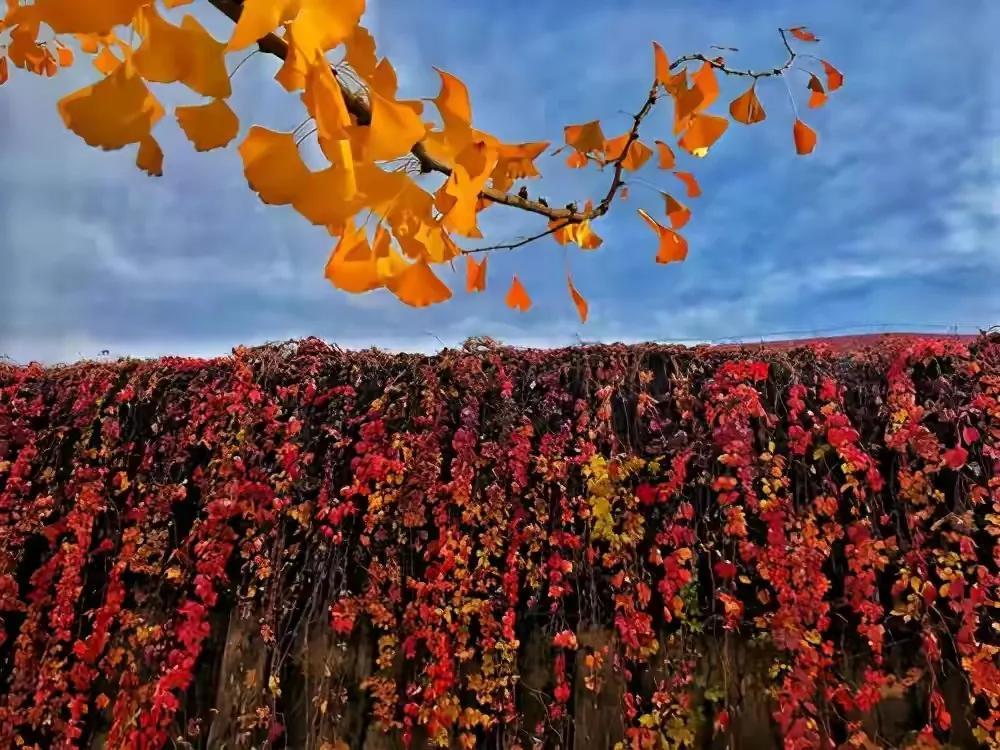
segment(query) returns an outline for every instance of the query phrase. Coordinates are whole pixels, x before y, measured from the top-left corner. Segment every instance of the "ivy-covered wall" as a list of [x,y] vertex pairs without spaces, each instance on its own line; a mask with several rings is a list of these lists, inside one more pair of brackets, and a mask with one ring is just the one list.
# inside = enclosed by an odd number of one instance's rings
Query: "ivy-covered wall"
[[211,361],[174,358],[55,367],[0,365],[0,748],[389,748],[403,745],[472,748],[763,748],[1000,747],[1000,337],[971,340],[897,339],[848,352],[827,347],[699,349],[661,346],[601,346],[545,351],[500,348],[426,356],[341,352],[315,340],[249,350]]

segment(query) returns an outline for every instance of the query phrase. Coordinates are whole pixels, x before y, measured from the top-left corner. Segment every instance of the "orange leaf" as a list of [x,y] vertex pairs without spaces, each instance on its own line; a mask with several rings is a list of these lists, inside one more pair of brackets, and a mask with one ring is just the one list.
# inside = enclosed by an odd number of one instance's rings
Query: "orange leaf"
[[827,96],[821,82],[817,76],[811,74],[808,86],[811,92],[810,98],[808,104],[809,108],[817,108],[821,106],[825,103]]
[[604,148],[605,138],[599,121],[595,120],[587,123],[565,126],[564,130],[566,143],[579,152],[583,154],[594,152],[599,152]]
[[567,283],[570,294],[582,322],[586,323],[588,317],[589,309],[588,303],[575,287],[572,280],[571,276],[567,275]]
[[365,28],[359,25],[354,28],[351,35],[345,41],[345,59],[355,72],[364,79],[370,79],[375,71],[377,64],[375,42],[370,32]]
[[223,99],[217,99],[207,104],[196,106],[177,107],[174,112],[179,125],[197,151],[207,151],[225,146],[237,136],[239,128],[239,119]]
[[390,160],[408,153],[415,143],[419,142],[425,135],[427,128],[416,111],[406,103],[397,101],[393,98],[388,98],[373,90],[370,93],[372,115],[370,127],[364,129],[366,133],[365,155],[367,159],[373,161]]
[[716,78],[714,66],[708,62],[704,62],[702,66],[692,77],[692,85],[703,94],[701,101],[697,106],[698,111],[706,109],[718,98],[720,91],[718,82]]
[[450,290],[433,272],[425,260],[418,260],[400,273],[388,279],[385,283],[386,287],[396,295],[403,303],[416,307],[422,307],[446,301],[453,295]]
[[699,184],[693,174],[688,172],[677,171],[672,174],[684,183],[687,189],[687,197],[691,198],[698,197],[702,194]]
[[511,286],[505,298],[505,304],[512,309],[516,309],[525,312],[530,308],[532,304],[531,300],[516,274],[513,277]]
[[685,260],[688,252],[687,242],[683,237],[672,230],[659,224],[644,210],[638,208],[638,213],[657,234],[659,241],[656,262],[662,264],[667,264],[671,262]]
[[653,41],[655,81],[665,86],[669,85],[671,80],[671,76],[668,58],[664,50],[658,43]]
[[153,3],[142,8],[137,15],[133,27],[144,38],[133,59],[137,70],[147,81],[163,83],[181,82],[202,95],[215,98],[228,97],[231,93],[231,85],[225,62],[225,45],[217,41],[190,15],[184,17],[179,27],[169,23],[158,14]]
[[466,257],[466,291],[469,293],[486,291],[486,276],[488,257],[484,257],[483,262],[477,262],[472,256],[467,254]]
[[671,227],[675,230],[679,230],[690,220],[691,212],[689,208],[685,206],[667,193],[663,193],[665,200],[665,207],[666,213],[671,222]]
[[842,73],[827,61],[821,60],[827,79],[827,88],[828,92],[832,92],[840,88],[844,82],[844,77]]
[[658,168],[666,170],[675,168],[675,156],[671,148],[663,141],[657,140],[655,144],[657,148],[658,156]]
[[810,31],[802,26],[798,26],[787,29],[792,35],[801,41],[810,42],[817,42],[820,40]]
[[325,277],[337,288],[350,293],[361,293],[378,288],[384,284],[379,277],[376,260],[364,230],[355,228],[353,221],[349,221],[343,230],[341,237],[331,253],[324,272]]
[[60,67],[68,67],[72,65],[74,60],[74,56],[71,49],[59,43],[57,47],[57,57]]
[[0,57],[0,85],[3,85],[9,78],[9,72],[8,65],[6,57]]
[[[307,62],[311,63],[322,58],[324,54],[349,38],[365,10],[365,0],[337,0],[333,3],[329,0],[293,0],[294,6],[298,8],[291,26],[295,41]],[[286,0],[268,0],[274,4],[280,4]]]
[[148,135],[140,141],[136,162],[137,167],[151,176],[162,176],[163,152],[156,140],[150,135]]
[[470,100],[467,88],[461,80],[448,72],[435,68],[441,79],[441,89],[434,101],[442,117],[445,127],[449,127],[453,123],[459,123],[470,126],[472,117]]
[[[621,162],[624,169],[630,171],[635,171],[641,168],[652,155],[652,150],[638,140],[634,140],[629,144],[627,154]],[[613,162],[622,157],[623,150],[630,137],[630,133],[626,133],[605,142],[604,147],[605,158],[608,163]]]
[[811,153],[816,145],[817,139],[816,133],[812,129],[799,119],[796,119],[793,128],[793,135],[797,152],[800,155],[805,155]]
[[679,141],[679,145],[690,153],[700,157],[704,156],[715,142],[721,137],[728,127],[728,120],[723,117],[701,113],[696,113],[690,117],[688,128]]
[[690,88],[680,88],[674,93],[675,107],[675,132],[679,132],[678,124],[682,125],[679,129],[683,129],[683,121],[687,119],[692,113],[701,108],[704,97],[703,91],[693,84]]
[[567,157],[566,162],[567,167],[577,169],[586,167],[588,163],[588,159],[585,154],[575,150]]
[[107,75],[114,71],[122,62],[111,50],[110,47],[104,46],[94,58],[92,62],[96,69],[103,74]]
[[738,122],[749,125],[762,121],[767,117],[755,91],[755,85],[751,85],[744,93],[732,101],[729,108],[731,116]]

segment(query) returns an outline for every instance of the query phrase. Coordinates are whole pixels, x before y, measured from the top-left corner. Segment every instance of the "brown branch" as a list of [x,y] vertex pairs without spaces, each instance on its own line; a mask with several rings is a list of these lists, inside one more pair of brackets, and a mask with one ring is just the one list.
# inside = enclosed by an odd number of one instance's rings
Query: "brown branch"
[[564,220],[557,224],[549,227],[544,231],[518,241],[476,248],[466,249],[462,249],[462,254],[472,254],[500,250],[508,250],[515,249],[552,234],[575,222]]
[[[633,117],[633,124],[622,152],[617,158],[605,164],[614,166],[611,183],[605,196],[598,205],[589,211],[582,212],[568,208],[552,208],[542,203],[492,188],[484,188],[479,195],[486,200],[541,215],[553,220],[563,220],[564,223],[523,241],[474,249],[465,252],[482,252],[499,249],[512,249],[548,235],[567,225],[597,218],[606,214],[623,184],[623,165],[631,146],[638,138],[640,126],[658,100],[658,84],[655,80],[643,105]],[[789,56],[783,65],[763,71],[738,70],[729,68],[722,62],[699,53],[682,56],[671,63],[670,70],[674,70],[689,62],[700,61],[708,64],[726,75],[744,76],[756,79],[780,75],[792,65],[797,55],[789,44],[784,29],[778,29]],[[348,88],[338,75],[338,80],[349,112],[355,116],[360,126],[369,125],[371,121],[371,108],[363,97]],[[436,172],[445,175],[451,175],[451,168],[431,156],[422,142],[417,142],[410,151],[417,160],[422,173]],[[288,56],[288,43],[272,32],[258,40],[259,49],[283,60]],[[236,23],[242,12],[242,0],[208,0],[211,4]]]

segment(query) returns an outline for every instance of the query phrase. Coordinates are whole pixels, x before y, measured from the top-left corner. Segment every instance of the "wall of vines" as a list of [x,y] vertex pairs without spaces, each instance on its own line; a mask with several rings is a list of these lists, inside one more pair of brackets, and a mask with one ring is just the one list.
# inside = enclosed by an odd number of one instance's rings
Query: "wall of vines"
[[971,340],[901,340],[845,353],[819,345],[794,349],[693,349],[649,345],[530,350],[447,351],[435,357],[341,352],[316,340],[252,349],[211,361],[174,358],[56,367],[0,365],[0,747],[41,748],[510,748],[763,748],[1000,747],[1000,337]]

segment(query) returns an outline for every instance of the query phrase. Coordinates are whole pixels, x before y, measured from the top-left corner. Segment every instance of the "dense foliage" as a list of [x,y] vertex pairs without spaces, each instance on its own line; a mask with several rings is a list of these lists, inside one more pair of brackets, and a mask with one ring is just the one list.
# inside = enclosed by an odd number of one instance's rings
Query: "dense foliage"
[[901,340],[844,354],[825,347],[730,349],[605,346],[546,351],[493,348],[420,356],[341,352],[315,340],[237,352],[226,357],[0,368],[0,745],[36,747],[383,747],[401,741],[415,746],[680,748],[747,741],[754,706],[765,700],[764,730],[782,738],[785,748],[999,746],[1000,337],[971,341]]

